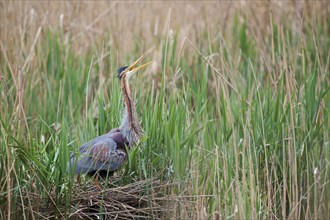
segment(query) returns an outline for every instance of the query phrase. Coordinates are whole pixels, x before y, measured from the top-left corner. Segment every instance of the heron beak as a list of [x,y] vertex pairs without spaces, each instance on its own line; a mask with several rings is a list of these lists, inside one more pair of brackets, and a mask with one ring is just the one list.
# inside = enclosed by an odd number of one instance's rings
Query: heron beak
[[150,62],[146,63],[135,68],[134,68],[128,72],[132,74],[138,71],[138,70],[151,64],[153,62]]
[[132,64],[128,67],[127,66],[126,70],[119,74],[118,75],[119,78],[121,79],[124,74],[129,74],[131,75],[136,72],[140,69],[147,66],[148,65],[152,63],[153,62],[149,62],[145,64],[141,65],[137,67],[136,67],[139,62],[145,57],[149,54],[150,54],[151,50],[149,50]]

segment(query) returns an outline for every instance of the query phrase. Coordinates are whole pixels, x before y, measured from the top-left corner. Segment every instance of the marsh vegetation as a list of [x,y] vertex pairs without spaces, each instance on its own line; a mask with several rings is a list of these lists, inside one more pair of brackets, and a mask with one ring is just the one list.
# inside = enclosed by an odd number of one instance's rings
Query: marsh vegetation
[[[90,218],[94,217],[128,219],[134,218],[229,219],[298,219],[325,218],[330,211],[329,158],[329,121],[330,99],[329,85],[330,37],[329,3],[323,2],[233,2],[130,3],[108,2],[14,2],[0,2],[0,116],[0,219]],[[154,50],[148,58],[153,64],[133,77],[131,85],[137,104],[137,109],[145,134],[141,143],[130,151],[129,160],[100,190],[95,189],[91,179],[83,176],[78,181],[65,171],[70,152],[77,151],[81,144],[119,125],[123,107],[118,80],[114,77],[116,69],[133,61],[150,48]]]

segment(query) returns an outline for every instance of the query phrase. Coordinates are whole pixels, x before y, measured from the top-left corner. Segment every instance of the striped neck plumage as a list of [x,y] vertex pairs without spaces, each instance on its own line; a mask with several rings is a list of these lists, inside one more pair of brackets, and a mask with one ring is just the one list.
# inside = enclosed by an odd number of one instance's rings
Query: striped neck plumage
[[122,123],[120,127],[123,132],[125,137],[128,141],[130,145],[132,144],[136,144],[139,140],[143,133],[141,126],[137,118],[137,115],[134,102],[133,102],[127,76],[125,74],[121,79],[121,89],[125,105],[125,111],[123,116]]

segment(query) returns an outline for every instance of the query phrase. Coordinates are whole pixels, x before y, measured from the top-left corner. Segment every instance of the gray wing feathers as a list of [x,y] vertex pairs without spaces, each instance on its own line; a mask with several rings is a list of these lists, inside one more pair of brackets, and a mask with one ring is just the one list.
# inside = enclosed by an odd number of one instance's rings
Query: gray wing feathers
[[[126,152],[117,149],[117,144],[112,138],[107,138],[102,140],[97,140],[88,142],[81,147],[80,150],[81,154],[78,160],[76,165],[75,174],[86,173],[94,171],[106,170],[107,171],[113,171],[119,168],[123,163],[126,160],[127,156]],[[76,163],[76,158],[72,157],[69,163],[72,165]]]

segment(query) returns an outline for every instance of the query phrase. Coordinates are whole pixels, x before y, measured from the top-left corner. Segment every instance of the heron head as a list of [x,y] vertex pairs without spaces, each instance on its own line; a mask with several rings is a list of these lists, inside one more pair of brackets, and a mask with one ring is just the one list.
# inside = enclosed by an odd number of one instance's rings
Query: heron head
[[123,73],[128,67],[129,66],[124,66],[117,69],[117,76],[120,80],[121,78],[122,77],[124,73]]
[[150,62],[149,62],[145,64],[138,66],[138,64],[148,53],[148,52],[146,53],[138,59],[132,64],[130,66],[126,66],[122,67],[117,70],[117,76],[119,79],[123,79],[121,78],[126,75],[127,79],[129,78],[140,69],[152,63]]

